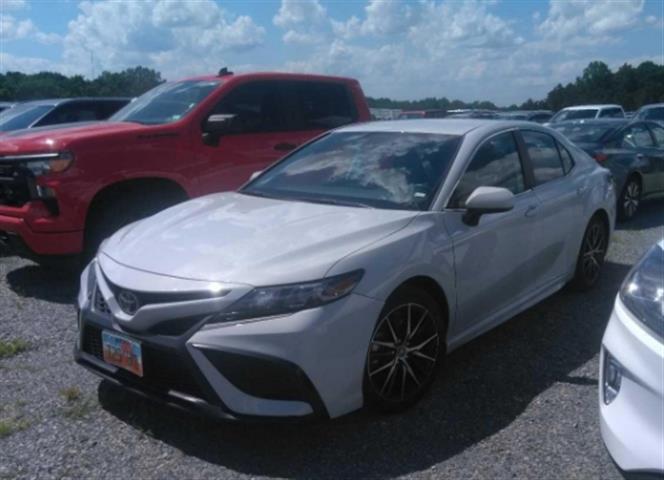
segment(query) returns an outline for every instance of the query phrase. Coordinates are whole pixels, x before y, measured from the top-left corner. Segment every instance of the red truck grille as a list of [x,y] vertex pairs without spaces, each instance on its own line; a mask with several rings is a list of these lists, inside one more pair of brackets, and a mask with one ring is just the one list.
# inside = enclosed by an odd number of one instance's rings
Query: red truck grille
[[22,169],[12,164],[0,164],[0,205],[21,206],[31,200],[31,185],[35,180]]

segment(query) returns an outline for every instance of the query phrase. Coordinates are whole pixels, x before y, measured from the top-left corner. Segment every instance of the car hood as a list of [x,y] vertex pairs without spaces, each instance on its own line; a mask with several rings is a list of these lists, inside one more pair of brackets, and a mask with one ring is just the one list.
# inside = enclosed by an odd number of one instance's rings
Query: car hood
[[280,284],[313,280],[323,277],[338,260],[406,226],[419,212],[350,207],[262,198],[236,193],[220,193],[186,202],[124,228],[111,237],[101,248],[101,253],[128,267],[157,274],[196,280],[263,285]]
[[66,124],[4,132],[0,136],[0,155],[54,151],[69,148],[72,143],[93,138],[98,139],[104,136],[114,136],[120,134],[129,134],[142,131],[149,127],[143,125],[132,123],[99,121],[101,122]]

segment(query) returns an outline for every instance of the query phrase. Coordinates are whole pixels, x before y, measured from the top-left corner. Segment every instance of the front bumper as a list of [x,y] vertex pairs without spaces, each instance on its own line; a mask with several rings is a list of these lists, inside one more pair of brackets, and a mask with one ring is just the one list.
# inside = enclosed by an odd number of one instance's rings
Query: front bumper
[[[106,282],[120,283],[127,269],[116,264],[103,272],[117,275],[111,281],[104,277],[96,280],[100,286],[91,292],[86,291],[89,268],[83,273],[79,307],[80,336],[75,351],[76,361],[98,375],[133,391],[169,404],[224,419],[299,419],[336,417],[359,408],[363,405],[362,385],[367,345],[382,303],[360,295],[351,295],[321,308],[312,309],[281,317],[229,324],[207,325],[208,320],[227,303],[232,303],[235,298],[183,302],[176,304],[145,305],[131,319],[120,311],[111,289],[106,288]],[[144,374],[142,378],[103,362],[101,330],[110,330],[141,342],[144,359]],[[184,287],[191,281],[170,279]]]
[[71,255],[81,253],[83,244],[83,231],[58,231],[59,218],[53,216],[42,206],[35,202],[31,202],[21,207],[12,207],[0,205],[0,248],[25,257],[31,258],[40,256]]
[[[620,469],[627,473],[636,474],[646,477],[650,474],[661,479],[664,474],[664,344],[638,322],[617,297],[614,308],[603,339],[600,366],[600,387],[599,391],[600,423],[603,440],[611,456]],[[620,363],[622,370],[621,386],[615,399],[607,405],[604,400],[604,368],[607,352]]]

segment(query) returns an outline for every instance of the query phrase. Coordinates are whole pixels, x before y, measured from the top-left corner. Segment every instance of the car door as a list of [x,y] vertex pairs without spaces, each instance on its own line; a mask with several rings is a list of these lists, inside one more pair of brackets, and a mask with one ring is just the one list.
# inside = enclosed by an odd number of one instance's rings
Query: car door
[[642,193],[645,195],[659,191],[661,186],[658,166],[660,164],[662,152],[657,146],[652,134],[644,122],[637,122],[626,127],[621,134],[619,141],[621,147],[633,153],[634,157],[632,169],[636,169],[642,173]]
[[[513,130],[487,138],[477,149],[455,189],[446,211],[445,223],[454,245],[457,300],[457,321],[451,328],[451,336],[471,337],[504,319],[505,315],[526,298],[532,287],[532,237],[533,217],[538,207],[538,200],[529,185]],[[463,204],[471,192],[479,186],[495,186],[507,188],[515,195],[515,205],[511,211],[481,216],[478,226],[470,226],[463,222]]]
[[647,123],[648,127],[652,133],[657,147],[653,149],[652,158],[654,165],[654,171],[655,179],[653,187],[657,192],[664,192],[664,128],[654,123]]
[[532,275],[537,287],[543,287],[564,280],[569,274],[576,261],[578,239],[578,232],[583,231],[583,227],[580,223],[583,217],[583,198],[587,188],[582,178],[576,178],[570,175],[573,165],[573,158],[566,148],[551,135],[541,131],[522,129],[520,135],[523,141],[524,152],[532,168],[534,185],[533,190],[539,201],[538,214],[533,216],[533,225],[531,236],[534,247],[532,258]]

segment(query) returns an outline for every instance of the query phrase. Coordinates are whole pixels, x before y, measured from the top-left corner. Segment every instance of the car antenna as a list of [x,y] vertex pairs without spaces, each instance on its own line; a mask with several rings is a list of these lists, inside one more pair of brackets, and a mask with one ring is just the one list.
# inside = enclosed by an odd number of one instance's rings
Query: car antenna
[[229,71],[227,67],[224,67],[219,70],[218,75],[220,77],[224,76],[231,75],[234,73],[230,71]]

